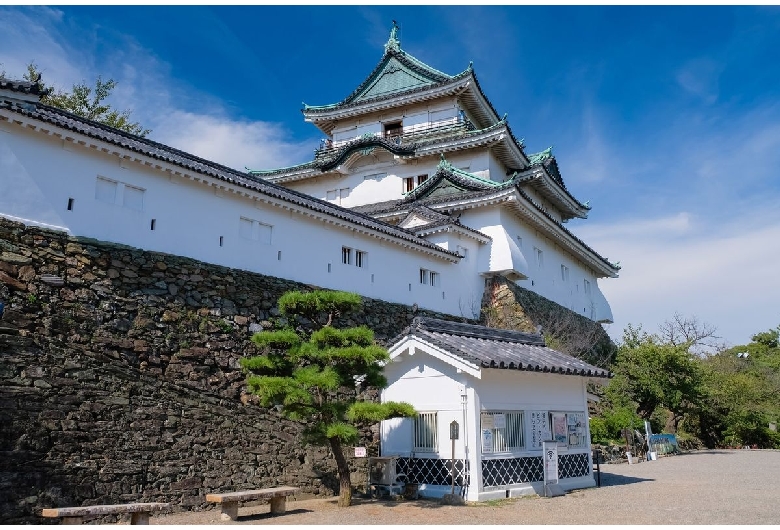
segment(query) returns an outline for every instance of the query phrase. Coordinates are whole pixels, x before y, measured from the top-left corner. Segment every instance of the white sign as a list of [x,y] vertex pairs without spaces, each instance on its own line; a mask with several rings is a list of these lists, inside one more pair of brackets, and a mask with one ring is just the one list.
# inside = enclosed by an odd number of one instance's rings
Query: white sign
[[496,429],[504,429],[506,426],[506,419],[504,414],[495,414],[493,415],[494,427]]
[[493,433],[491,429],[482,429],[482,453],[493,453]]
[[481,429],[494,429],[494,414],[481,414]]
[[543,444],[544,484],[558,484],[558,446],[556,441],[544,441]]
[[531,449],[541,449],[543,441],[549,439],[550,435],[546,411],[533,411],[530,413],[531,427]]
[[366,447],[355,447],[354,450],[354,456],[357,457],[366,457],[367,454]]

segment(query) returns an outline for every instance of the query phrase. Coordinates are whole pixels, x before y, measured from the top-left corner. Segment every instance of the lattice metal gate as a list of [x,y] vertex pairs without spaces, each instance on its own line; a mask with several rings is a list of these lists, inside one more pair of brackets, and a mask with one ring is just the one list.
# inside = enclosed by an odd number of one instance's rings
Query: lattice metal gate
[[[482,487],[491,487],[544,481],[542,457],[519,457],[517,458],[502,458],[482,460]],[[590,473],[589,458],[588,453],[575,453],[573,454],[560,454],[558,459],[559,479],[585,476]]]
[[[410,483],[417,484],[437,485],[450,486],[452,483],[451,464],[451,459],[423,458],[409,458],[403,457],[397,459],[396,470],[396,474],[405,474]],[[455,459],[455,485],[460,486],[469,485],[468,461],[463,459]]]

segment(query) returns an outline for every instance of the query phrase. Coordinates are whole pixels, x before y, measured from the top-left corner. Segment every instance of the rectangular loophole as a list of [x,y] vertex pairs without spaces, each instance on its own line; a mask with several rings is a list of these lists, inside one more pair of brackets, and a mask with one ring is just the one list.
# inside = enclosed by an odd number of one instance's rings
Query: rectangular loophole
[[330,273],[331,271],[331,263],[328,263],[327,266],[327,272]]
[[74,200],[73,198],[69,198],[67,204],[67,210],[72,212],[74,204]]
[[279,251],[277,253],[277,260],[281,261],[282,257],[282,253],[283,252]]
[[224,242],[224,238],[225,237],[221,236],[219,238],[219,246],[222,247],[223,247]]
[[156,219],[151,219],[150,228],[151,230],[155,230],[156,228]]

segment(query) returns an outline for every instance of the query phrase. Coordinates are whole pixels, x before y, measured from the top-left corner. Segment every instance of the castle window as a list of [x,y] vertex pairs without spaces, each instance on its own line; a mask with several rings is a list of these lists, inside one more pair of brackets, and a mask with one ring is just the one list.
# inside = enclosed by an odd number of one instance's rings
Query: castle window
[[424,285],[439,286],[440,282],[440,273],[421,268],[420,271],[420,284]]
[[355,265],[362,268],[366,265],[366,261],[367,253],[363,251],[356,250],[355,253]]
[[437,412],[420,412],[414,418],[414,452],[436,452],[438,448],[437,437],[438,426],[437,417]]
[[352,249],[347,247],[342,247],[342,263],[348,265],[352,263]]
[[561,277],[563,282],[568,282],[569,280],[569,268],[566,266],[562,264],[561,267]]
[[584,281],[584,292],[586,295],[590,295],[591,291],[591,288],[590,283],[586,278]]
[[541,249],[534,247],[537,265],[539,269],[543,268],[544,261],[543,260],[543,252]]
[[415,186],[414,181],[414,177],[406,177],[408,178],[403,178],[403,193],[407,193],[413,190]]
[[395,137],[401,136],[403,129],[402,121],[396,121],[383,124],[383,130],[385,138],[389,139]]
[[143,211],[144,189],[128,185],[125,185],[123,195],[123,206],[136,211]]
[[97,177],[95,197],[99,201],[111,204],[116,204],[116,195],[118,184],[117,182],[101,177]]
[[272,225],[269,225],[250,218],[240,217],[239,232],[239,236],[245,239],[256,241],[270,246],[272,238]]
[[482,450],[486,453],[491,453],[510,452],[516,450],[521,450],[525,448],[523,432],[524,432],[523,421],[523,412],[519,411],[513,411],[509,412],[485,412],[481,413],[481,430],[491,432],[490,440],[484,439]]
[[73,198],[69,198],[67,204],[67,210],[72,212],[74,204],[74,200]]
[[419,175],[417,178],[417,184],[418,186],[425,182],[428,178],[428,175],[426,174],[422,174],[424,175]]
[[342,200],[347,198],[350,192],[350,188],[342,188],[340,189],[327,190],[326,195],[326,200],[334,203],[340,205],[342,204]]

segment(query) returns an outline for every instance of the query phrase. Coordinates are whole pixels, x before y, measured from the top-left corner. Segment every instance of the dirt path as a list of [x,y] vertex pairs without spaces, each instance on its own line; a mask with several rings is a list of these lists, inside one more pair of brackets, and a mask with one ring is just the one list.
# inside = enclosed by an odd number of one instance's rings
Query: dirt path
[[457,507],[440,505],[434,501],[383,501],[356,498],[353,507],[339,509],[334,498],[287,501],[288,512],[284,516],[270,517],[268,505],[241,507],[238,521],[221,521],[218,510],[152,516],[151,524],[181,525],[186,524],[216,525],[229,524],[302,525],[403,525],[545,524],[568,525],[599,524],[780,524],[780,451],[726,450],[696,452],[635,464],[602,464],[602,487],[575,491],[556,498],[527,497]]

